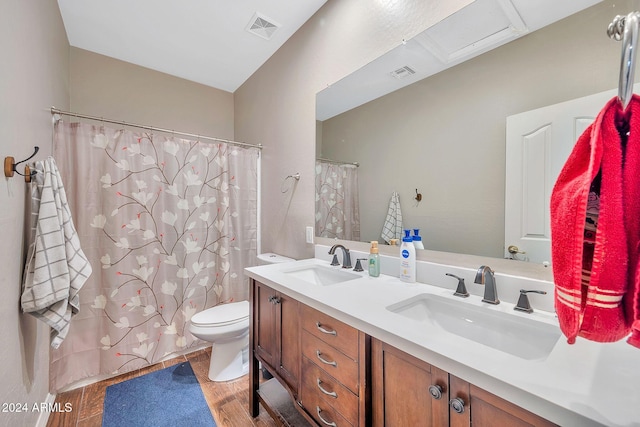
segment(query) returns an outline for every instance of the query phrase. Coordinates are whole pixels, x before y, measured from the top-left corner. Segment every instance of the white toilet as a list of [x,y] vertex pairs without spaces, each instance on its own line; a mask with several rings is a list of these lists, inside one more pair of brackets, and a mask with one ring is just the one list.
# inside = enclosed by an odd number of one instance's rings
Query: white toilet
[[[248,373],[249,365],[248,349],[249,345],[249,316],[250,308],[248,300],[220,305],[202,311],[193,315],[189,323],[189,332],[197,338],[212,343],[211,361],[208,376],[213,381],[229,381],[240,377]],[[293,259],[272,253],[258,254],[258,265],[293,261]]]

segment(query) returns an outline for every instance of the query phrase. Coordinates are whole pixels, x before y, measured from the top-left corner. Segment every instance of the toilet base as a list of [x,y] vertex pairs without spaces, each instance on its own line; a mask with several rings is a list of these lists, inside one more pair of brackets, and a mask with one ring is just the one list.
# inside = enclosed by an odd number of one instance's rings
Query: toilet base
[[224,342],[214,342],[212,346],[210,366],[208,376],[211,381],[218,382],[228,381],[236,379],[248,374],[249,369],[248,346],[248,334],[238,339]]

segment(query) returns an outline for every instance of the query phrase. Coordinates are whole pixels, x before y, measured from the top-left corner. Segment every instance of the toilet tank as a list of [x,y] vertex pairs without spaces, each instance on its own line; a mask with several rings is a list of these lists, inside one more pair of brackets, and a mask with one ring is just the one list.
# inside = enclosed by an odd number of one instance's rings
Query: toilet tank
[[292,258],[273,253],[262,253],[257,256],[257,264],[262,265],[280,263],[296,261]]

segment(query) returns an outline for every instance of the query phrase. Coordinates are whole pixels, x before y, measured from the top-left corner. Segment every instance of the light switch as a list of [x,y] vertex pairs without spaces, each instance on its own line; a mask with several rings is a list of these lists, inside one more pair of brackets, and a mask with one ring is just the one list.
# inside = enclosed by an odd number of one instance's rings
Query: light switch
[[314,242],[314,228],[310,226],[307,226],[306,229],[306,243],[313,244]]

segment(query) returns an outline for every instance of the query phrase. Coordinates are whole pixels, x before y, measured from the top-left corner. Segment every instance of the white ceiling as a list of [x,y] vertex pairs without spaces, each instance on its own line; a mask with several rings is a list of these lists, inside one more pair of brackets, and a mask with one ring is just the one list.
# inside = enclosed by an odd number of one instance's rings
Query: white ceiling
[[[99,1],[77,0],[57,0],[70,45],[233,93],[240,86],[284,44],[327,0],[107,0]],[[256,14],[279,26],[268,40],[245,30]]]
[[[601,1],[597,0],[476,0],[420,34],[327,88],[318,94],[316,104],[316,118],[322,121],[447,69],[580,11]],[[408,66],[414,73],[393,73]]]

